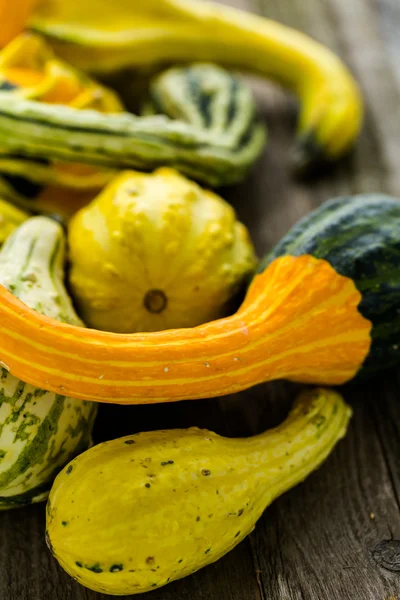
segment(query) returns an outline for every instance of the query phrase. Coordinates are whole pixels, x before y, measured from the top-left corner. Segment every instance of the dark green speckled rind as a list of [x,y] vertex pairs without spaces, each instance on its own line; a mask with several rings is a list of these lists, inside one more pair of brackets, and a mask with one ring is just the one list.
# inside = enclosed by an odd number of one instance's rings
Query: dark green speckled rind
[[362,295],[362,300],[359,306],[360,313],[373,323],[371,350],[357,377],[368,375],[400,363],[400,200],[385,195],[375,194],[358,196],[337,198],[327,202],[304,218],[291,229],[281,241],[262,261],[258,270],[262,271],[274,259],[283,255],[297,256],[307,254],[327,260],[338,273],[352,279]]

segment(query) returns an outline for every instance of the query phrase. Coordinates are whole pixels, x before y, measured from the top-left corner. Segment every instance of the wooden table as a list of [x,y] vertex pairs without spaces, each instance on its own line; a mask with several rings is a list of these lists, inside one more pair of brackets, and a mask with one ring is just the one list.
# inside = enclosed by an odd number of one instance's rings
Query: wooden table
[[[347,386],[343,392],[356,411],[348,435],[324,465],[304,483],[274,503],[265,513],[253,534],[222,560],[192,576],[145,596],[152,600],[400,600],[400,379],[398,373],[389,372],[363,386]],[[232,4],[265,15],[305,31],[335,50],[349,65],[361,84],[367,108],[367,120],[355,153],[322,178],[309,182],[294,181],[288,170],[288,154],[293,138],[295,102],[280,91],[257,81],[256,92],[270,132],[269,146],[247,183],[222,192],[252,231],[258,252],[262,255],[303,215],[332,196],[377,191],[400,195],[400,7],[399,0],[235,0]],[[293,385],[280,383],[264,385],[234,397],[151,407],[102,407],[96,429],[97,440],[149,429],[198,425],[229,435],[247,435],[272,426],[284,417],[297,388]],[[104,600],[110,598],[82,588],[60,569],[47,550],[44,541],[44,509],[43,505],[0,514],[0,600]]]

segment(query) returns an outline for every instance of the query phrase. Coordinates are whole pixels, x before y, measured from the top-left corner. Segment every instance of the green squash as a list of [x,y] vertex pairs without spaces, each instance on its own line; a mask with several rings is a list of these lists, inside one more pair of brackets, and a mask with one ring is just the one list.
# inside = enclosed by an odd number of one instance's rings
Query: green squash
[[[1,363],[0,374],[0,510],[45,500],[53,480],[60,469],[74,457],[92,445],[91,434],[97,407],[95,403],[76,400],[37,388],[21,381],[10,374],[6,364]],[[83,326],[82,322],[76,314],[63,283],[64,248],[65,244],[63,231],[59,223],[44,217],[33,217],[22,224],[7,240],[0,254],[0,283],[26,304],[45,315],[66,323]]]
[[389,196],[378,194],[368,194],[354,197],[341,197],[327,202],[296,224],[260,264],[260,272],[277,257],[284,255],[297,256],[307,254],[327,260],[339,274],[352,278],[363,299],[358,307],[363,316],[373,323],[371,350],[358,375],[367,375],[400,362],[400,201]]
[[[212,186],[229,184],[243,179],[262,151],[265,141],[265,128],[257,117],[254,98],[250,90],[239,78],[216,66],[202,64],[167,71],[153,81],[141,116],[125,113],[103,113],[98,110],[80,109],[60,104],[52,104],[24,97],[19,89],[4,90],[0,87],[0,142],[3,158],[0,162],[0,191],[5,198],[24,206],[40,209],[49,201],[46,186],[57,186],[77,192],[90,188],[94,195],[112,175],[112,170],[130,169],[151,170],[159,166],[170,166],[189,176]],[[76,175],[72,165],[95,167],[94,174],[81,176],[81,168]],[[67,170],[53,167],[59,163],[70,166]]]

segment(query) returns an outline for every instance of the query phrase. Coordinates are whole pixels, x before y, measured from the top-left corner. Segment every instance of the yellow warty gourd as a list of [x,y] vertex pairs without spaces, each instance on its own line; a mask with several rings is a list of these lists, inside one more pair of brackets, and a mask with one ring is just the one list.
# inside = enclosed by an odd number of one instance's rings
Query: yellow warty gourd
[[94,201],[75,215],[69,225],[70,269],[71,289],[86,325],[98,329],[123,333],[161,330],[179,327],[191,327],[225,316],[229,308],[228,304],[244,284],[255,268],[256,260],[253,247],[247,230],[237,219],[233,208],[215,194],[201,188],[172,169],[162,168],[151,174],[128,171],[117,176]]
[[318,389],[301,395],[287,420],[280,426],[261,435],[246,439],[226,439],[209,431],[196,429],[147,432],[101,444],[77,457],[58,476],[51,491],[47,511],[47,543],[54,556],[65,570],[82,584],[99,592],[118,595],[146,592],[183,577],[217,560],[234,547],[250,533],[264,510],[275,498],[301,481],[322,463],[345,433],[351,412],[339,395],[333,391]]

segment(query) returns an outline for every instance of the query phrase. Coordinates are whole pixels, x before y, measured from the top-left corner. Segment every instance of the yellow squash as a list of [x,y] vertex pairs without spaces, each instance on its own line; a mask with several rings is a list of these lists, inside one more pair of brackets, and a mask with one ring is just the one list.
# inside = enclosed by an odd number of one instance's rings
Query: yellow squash
[[103,443],[77,457],[59,474],[52,488],[47,509],[47,543],[54,556],[65,570],[82,584],[96,591],[116,595],[140,593],[154,589],[187,575],[219,559],[248,535],[267,506],[277,497],[304,479],[322,463],[345,433],[351,412],[339,394],[329,390],[318,389],[301,394],[287,420],[277,428],[248,439],[226,439],[206,430],[196,429],[147,432]]
[[92,328],[122,333],[162,330],[181,327],[192,327],[226,315],[231,301],[255,269],[256,259],[247,229],[236,218],[234,210],[216,194],[201,188],[172,169],[162,168],[150,175],[131,171],[118,175],[92,203],[82,209],[73,217],[69,227],[69,241],[71,266],[70,277],[71,289],[85,323]]
[[[302,167],[318,157],[335,158],[348,149],[359,132],[362,118],[362,104],[358,88],[344,64],[328,49],[305,35],[276,22],[211,2],[196,2],[191,0],[88,0],[41,0],[30,22],[33,29],[47,35],[59,55],[85,70],[108,72],[128,66],[144,66],[160,62],[197,61],[210,61],[259,74],[276,81],[295,93],[300,98],[301,108],[298,130],[298,142],[294,158],[296,166]],[[10,0],[0,0],[2,4]]]

